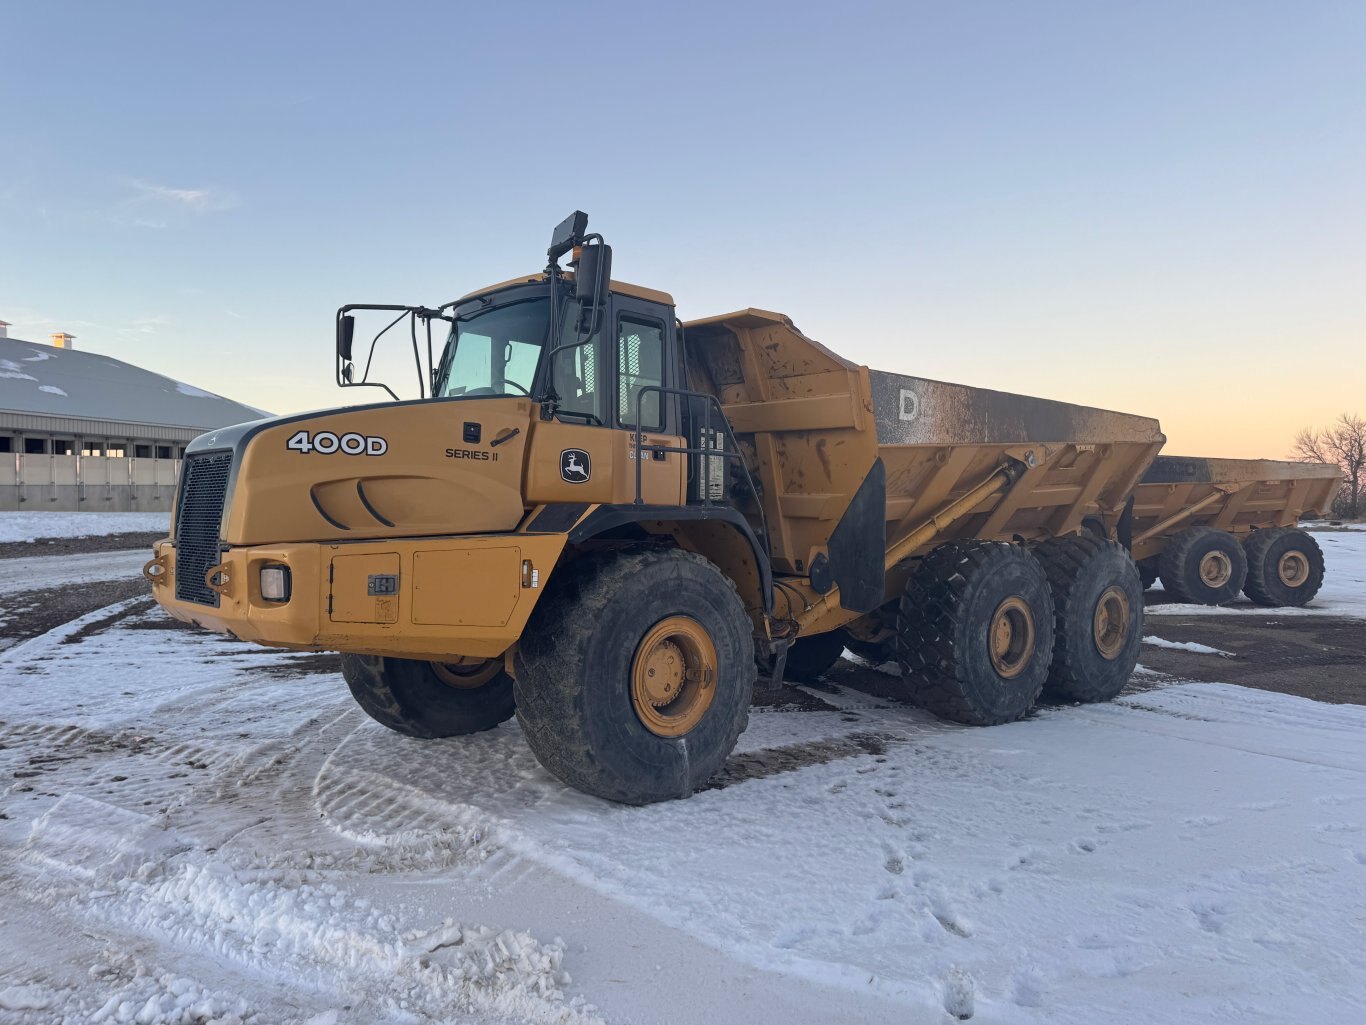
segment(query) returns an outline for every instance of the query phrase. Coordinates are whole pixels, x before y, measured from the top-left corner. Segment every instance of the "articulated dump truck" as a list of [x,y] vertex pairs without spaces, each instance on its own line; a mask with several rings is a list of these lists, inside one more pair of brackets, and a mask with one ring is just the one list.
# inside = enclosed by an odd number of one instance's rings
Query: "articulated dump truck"
[[[1154,419],[870,370],[805,337],[785,315],[753,309],[679,324],[669,294],[610,280],[611,251],[577,213],[555,230],[546,271],[486,288],[439,307],[349,305],[337,313],[338,384],[375,387],[352,354],[357,316],[378,309],[412,339],[422,397],[263,420],[205,434],[188,448],[171,532],[145,568],[157,599],[175,618],[273,647],[341,651],[344,678],[365,713],[411,738],[441,738],[483,731],[515,716],[541,765],[572,787],[616,802],[643,803],[692,794],[722,765],[745,726],[756,679],[810,678],[832,665],[844,648],[900,662],[906,697],[951,720],[984,726],[1020,719],[1045,689],[1074,701],[1108,701],[1127,683],[1141,642],[1142,582],[1122,538],[1131,494],[1165,441]],[[419,337],[445,336],[444,350],[422,362]]]
[[1154,460],[1134,492],[1129,528],[1131,553],[1138,565],[1145,589],[1161,578],[1165,592],[1178,601],[1209,605],[1226,604],[1242,591],[1252,602],[1267,607],[1304,606],[1317,594],[1325,576],[1323,554],[1313,537],[1296,526],[1301,517],[1328,514],[1342,478],[1340,467],[1317,463],[1160,456]]

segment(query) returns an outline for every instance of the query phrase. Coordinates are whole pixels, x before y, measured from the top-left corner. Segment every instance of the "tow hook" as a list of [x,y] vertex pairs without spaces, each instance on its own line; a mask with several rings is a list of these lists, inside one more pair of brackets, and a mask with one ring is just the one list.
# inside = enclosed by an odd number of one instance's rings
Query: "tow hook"
[[158,556],[146,562],[142,568],[142,574],[153,586],[165,584],[167,571],[165,556]]
[[204,581],[207,587],[221,596],[232,598],[232,579],[226,564],[218,564],[207,570],[204,575]]

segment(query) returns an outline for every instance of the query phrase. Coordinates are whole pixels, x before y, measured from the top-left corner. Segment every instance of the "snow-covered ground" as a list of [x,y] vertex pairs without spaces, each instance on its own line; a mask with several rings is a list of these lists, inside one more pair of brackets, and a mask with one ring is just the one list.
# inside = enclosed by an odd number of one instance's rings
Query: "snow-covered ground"
[[[1254,604],[1242,595],[1230,605],[1215,607],[1187,604],[1163,604],[1148,608],[1148,615],[1261,615],[1328,616],[1366,619],[1366,544],[1361,531],[1325,530],[1313,532],[1313,536],[1323,550],[1326,568],[1324,583],[1319,593],[1309,606],[1299,609],[1286,608],[1271,610]],[[1160,596],[1163,589],[1159,580],[1150,593]]]
[[0,511],[0,542],[17,542],[30,541],[40,538],[69,538],[106,535],[130,532],[166,531],[169,526],[169,512],[22,512]]
[[[641,809],[607,805],[566,789],[538,767],[513,723],[471,738],[423,743],[389,733],[360,714],[326,659],[261,650],[212,635],[171,629],[137,598],[96,612],[0,654],[0,1010],[0,1022],[298,1023],[541,1022],[855,1022],[1126,1023],[1366,1021],[1366,745],[1366,710],[1220,684],[1178,684],[1098,706],[1044,708],[1028,721],[990,729],[962,728],[849,689],[814,692],[836,711],[754,710],[725,785],[686,800]],[[1366,534],[1351,553],[1330,550],[1329,579],[1366,552]]]
[[0,596],[41,588],[47,588],[138,577],[142,566],[151,558],[151,549],[135,549],[121,551],[86,553],[75,556],[46,556],[0,559]]

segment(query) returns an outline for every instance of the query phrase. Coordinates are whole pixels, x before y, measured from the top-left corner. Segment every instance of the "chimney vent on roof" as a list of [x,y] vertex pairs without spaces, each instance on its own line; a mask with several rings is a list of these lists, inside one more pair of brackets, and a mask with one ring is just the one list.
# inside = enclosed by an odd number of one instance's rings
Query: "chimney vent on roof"
[[7,338],[7,330],[11,323],[0,320],[0,338]]
[[49,344],[56,348],[63,349],[74,349],[73,343],[76,336],[63,332],[54,332],[49,335]]

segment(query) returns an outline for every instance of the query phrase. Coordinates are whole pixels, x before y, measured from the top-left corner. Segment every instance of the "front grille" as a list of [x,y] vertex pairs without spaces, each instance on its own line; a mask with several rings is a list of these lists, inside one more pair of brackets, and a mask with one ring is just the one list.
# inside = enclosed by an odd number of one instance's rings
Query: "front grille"
[[190,456],[183,465],[175,522],[176,570],[176,599],[214,607],[220,604],[219,594],[205,584],[204,574],[220,561],[220,532],[232,455],[229,451]]

